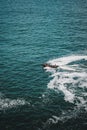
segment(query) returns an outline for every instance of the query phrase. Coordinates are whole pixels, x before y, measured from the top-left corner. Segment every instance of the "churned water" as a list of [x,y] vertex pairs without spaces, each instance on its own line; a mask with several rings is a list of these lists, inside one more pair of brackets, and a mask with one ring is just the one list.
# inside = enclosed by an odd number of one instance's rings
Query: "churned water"
[[[24,0],[0,0],[0,130],[87,130],[87,0]],[[52,65],[58,65],[58,68],[42,67],[42,63],[48,63]]]

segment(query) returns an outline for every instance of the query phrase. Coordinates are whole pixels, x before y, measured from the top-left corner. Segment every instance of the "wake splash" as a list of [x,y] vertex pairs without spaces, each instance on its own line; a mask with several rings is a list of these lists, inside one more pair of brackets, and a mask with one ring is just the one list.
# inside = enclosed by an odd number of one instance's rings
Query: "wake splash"
[[54,89],[63,93],[64,95],[64,100],[69,102],[72,103],[78,102],[83,104],[85,102],[85,98],[87,97],[86,91],[87,87],[87,56],[76,56],[72,55],[74,56],[69,56],[56,59],[48,61],[51,65],[55,65],[55,64],[59,66],[57,70],[56,70],[52,68],[46,68],[46,71],[48,71],[52,74],[51,75],[52,78],[48,84],[48,88],[53,89]]
[[79,114],[82,111],[80,110],[87,112],[87,56],[76,55],[70,55],[72,56],[68,56],[55,59],[47,61],[49,62],[46,62],[52,65],[56,65],[55,64],[59,66],[57,69],[55,69],[47,67],[45,68],[46,72],[50,72],[50,75],[51,79],[47,86],[48,86],[49,89],[52,89],[59,93],[58,94],[62,93],[63,97],[64,95],[64,100],[63,102],[72,104],[73,105],[73,109],[63,110],[62,108],[61,111],[62,111],[59,117],[55,115],[54,115],[47,120],[44,126],[46,129],[49,125],[50,128],[50,125],[58,123],[60,121],[65,122],[70,119],[72,118],[76,118]]

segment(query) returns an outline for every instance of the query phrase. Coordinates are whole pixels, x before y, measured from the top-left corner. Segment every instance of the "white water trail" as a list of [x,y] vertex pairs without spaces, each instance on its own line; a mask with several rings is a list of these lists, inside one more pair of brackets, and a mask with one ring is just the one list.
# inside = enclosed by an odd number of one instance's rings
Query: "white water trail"
[[51,79],[47,86],[48,86],[49,89],[53,89],[53,90],[58,92],[58,94],[60,94],[59,92],[61,92],[64,96],[64,100],[65,104],[67,102],[73,105],[73,109],[71,109],[63,110],[61,107],[61,114],[59,116],[55,115],[54,115],[48,119],[45,123],[44,127],[46,128],[52,126],[50,125],[55,124],[59,122],[60,121],[65,122],[70,119],[78,117],[78,116],[82,109],[83,110],[86,112],[87,112],[87,56],[85,55],[70,55],[72,56],[68,56],[55,59],[49,61],[46,63],[53,65],[58,65],[58,67],[59,68],[55,69],[48,67],[50,68],[45,68],[46,70],[46,72],[50,72],[50,75]]
[[[86,93],[84,89],[87,88],[87,69],[86,65],[82,64],[85,62],[83,61],[87,62],[87,56],[85,55],[86,56],[78,55],[70,55],[72,56],[68,56],[55,59],[51,60],[46,63],[48,63],[52,65],[58,65],[58,68],[56,69],[51,68],[49,67],[50,68],[45,68],[47,72],[50,72],[51,74],[52,79],[50,81],[47,86],[48,86],[48,88],[52,89],[56,90],[55,89],[59,91],[64,94],[64,99],[66,102],[75,103],[76,101],[77,105],[79,103],[85,102],[85,105],[87,102],[85,100],[86,97],[85,94]],[[81,91],[80,93],[80,89],[82,89]],[[79,98],[82,97],[84,98]],[[84,106],[86,106],[87,108],[87,105]],[[84,66],[86,67],[83,67]]]

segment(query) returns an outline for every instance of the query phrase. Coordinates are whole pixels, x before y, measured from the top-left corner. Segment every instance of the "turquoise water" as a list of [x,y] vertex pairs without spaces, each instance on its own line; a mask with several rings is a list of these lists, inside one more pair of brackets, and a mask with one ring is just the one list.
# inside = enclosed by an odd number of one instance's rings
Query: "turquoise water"
[[[6,0],[8,1],[2,0],[0,2],[0,130],[87,130],[87,0],[51,0]],[[44,63],[49,63],[53,65],[58,65],[58,69],[48,68],[50,67],[43,68],[42,65]]]

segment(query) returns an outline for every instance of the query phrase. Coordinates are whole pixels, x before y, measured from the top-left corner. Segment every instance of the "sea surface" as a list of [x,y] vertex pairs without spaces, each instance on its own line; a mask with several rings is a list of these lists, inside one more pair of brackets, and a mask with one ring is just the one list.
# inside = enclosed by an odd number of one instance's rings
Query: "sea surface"
[[[87,130],[87,0],[0,0],[0,130]],[[53,65],[58,65],[58,68],[53,68],[47,67],[43,68],[42,64],[47,63]]]

